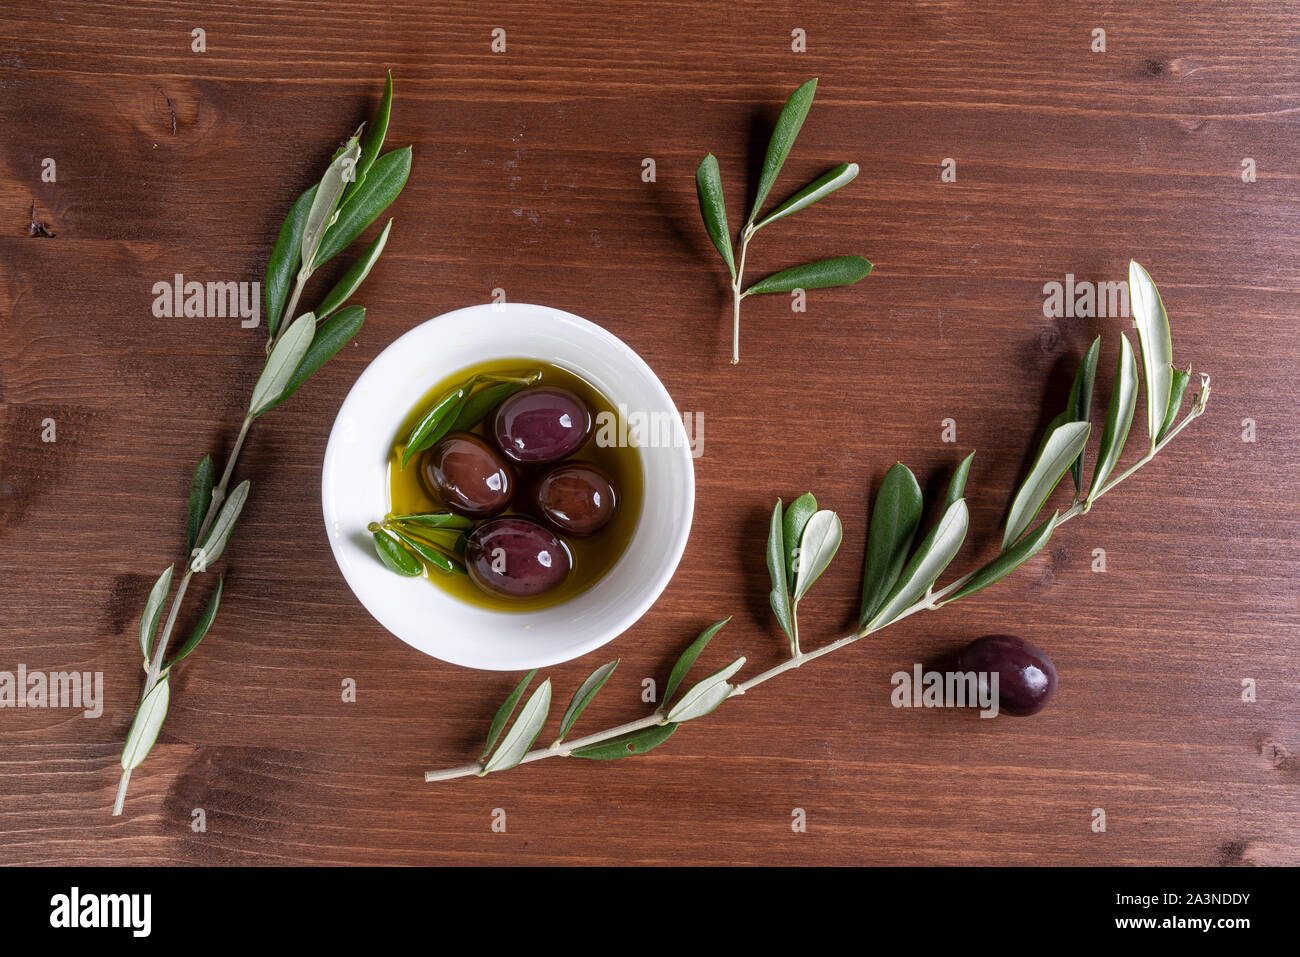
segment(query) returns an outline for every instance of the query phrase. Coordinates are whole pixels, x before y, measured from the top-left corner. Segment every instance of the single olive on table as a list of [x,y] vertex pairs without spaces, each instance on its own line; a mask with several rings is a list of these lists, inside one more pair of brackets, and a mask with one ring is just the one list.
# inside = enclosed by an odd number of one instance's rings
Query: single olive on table
[[1057,688],[1057,670],[1047,654],[1029,642],[1011,635],[995,634],[979,638],[965,647],[956,661],[959,671],[998,675],[998,707],[1000,711],[1016,716],[1027,716],[1042,711]]
[[585,403],[568,389],[533,387],[518,392],[501,403],[494,416],[492,432],[502,452],[514,462],[525,465],[536,465],[554,462],[571,454],[583,445],[591,431],[592,417]]
[[507,516],[486,521],[469,534],[465,548],[465,565],[471,580],[481,588],[491,593],[509,597],[528,597],[538,595],[557,587],[569,573],[571,563],[568,550],[557,536],[539,524],[527,518]]
[[512,469],[500,453],[480,436],[467,432],[454,432],[445,437],[425,453],[421,465],[422,477],[430,493],[446,502],[449,508],[469,518],[486,518],[504,511],[510,503],[515,484]]

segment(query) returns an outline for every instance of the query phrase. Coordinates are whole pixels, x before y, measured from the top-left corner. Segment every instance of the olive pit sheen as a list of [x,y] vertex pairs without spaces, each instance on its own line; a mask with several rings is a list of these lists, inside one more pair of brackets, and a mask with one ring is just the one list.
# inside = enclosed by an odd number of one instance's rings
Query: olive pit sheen
[[587,406],[578,396],[566,389],[542,387],[523,389],[502,402],[493,418],[492,433],[503,453],[512,461],[522,465],[536,465],[554,462],[576,451],[586,440],[592,425],[592,416]]
[[449,508],[469,518],[484,518],[503,512],[510,503],[515,483],[511,467],[497,450],[480,436],[466,432],[455,432],[446,436],[424,454],[421,464],[421,476],[430,493],[446,502]]
[[560,533],[578,536],[588,536],[600,531],[614,518],[617,506],[617,498],[611,479],[603,470],[591,463],[579,460],[570,460],[558,463],[548,468],[530,487],[533,497],[529,504],[531,509],[542,518],[543,523]]
[[1046,706],[1057,687],[1057,670],[1048,655],[1031,643],[1013,635],[995,634],[977,639],[964,648],[958,657],[957,668],[963,672],[974,672],[980,675],[998,673],[998,706],[1000,711],[1015,716],[1028,716],[1036,713]]
[[490,593],[513,598],[536,596],[552,590],[561,584],[569,573],[571,561],[569,552],[557,536],[531,519],[514,516],[505,516],[485,522],[470,533],[466,541],[465,564],[470,578],[480,588]]

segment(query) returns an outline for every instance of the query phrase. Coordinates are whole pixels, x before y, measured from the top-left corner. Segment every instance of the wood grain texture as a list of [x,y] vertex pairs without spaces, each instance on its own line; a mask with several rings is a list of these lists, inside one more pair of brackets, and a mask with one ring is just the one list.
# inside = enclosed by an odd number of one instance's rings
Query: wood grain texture
[[[0,863],[583,863],[1300,864],[1300,769],[1298,369],[1300,56],[1296,3],[639,3],[626,5],[449,3],[10,2],[0,19],[0,668],[103,671],[106,705],[98,721],[68,710],[0,710]],[[767,610],[762,545],[772,501],[811,489],[846,520],[844,548],[802,608],[805,647],[841,634],[854,619],[869,495],[899,457],[933,490],[972,447],[972,533],[962,567],[993,551],[1014,480],[1092,336],[1105,334],[1098,389],[1108,395],[1122,319],[1045,319],[1044,282],[1123,279],[1130,256],[1151,269],[1173,318],[1175,361],[1215,376],[1210,411],[1157,460],[1000,586],[781,677],[680,732],[651,757],[610,765],[550,760],[489,779],[425,786],[422,770],[467,761],[514,676],[464,671],[422,656],[380,629],[345,587],[320,527],[319,472],[327,432],[348,385],[390,340],[425,319],[505,289],[510,299],[563,307],[607,326],[655,367],[680,407],[705,416],[695,524],[684,562],[659,604],[610,648],[624,663],[581,722],[589,729],[640,715],[640,679],[665,676],[677,651],[706,623],[733,613],[708,660],[748,655],[747,674],[780,661],[784,644]],[[254,432],[238,472],[255,490],[228,553],[222,614],[202,649],[175,674],[172,710],[157,748],[133,778],[125,817],[110,818],[119,751],[140,686],[135,620],[157,570],[179,557],[189,470],[202,454],[224,455],[257,372],[263,336],[231,319],[154,319],[151,285],[178,272],[202,280],[259,280],[281,218],[345,133],[369,114],[388,66],[398,88],[388,142],[414,145],[414,167],[385,256],[366,286],[367,322],[359,340]],[[765,230],[751,250],[753,276],[830,254],[863,253],[877,268],[859,287],[811,292],[806,315],[778,295],[745,302],[741,366],[731,369],[725,276],[697,215],[692,173],[706,151],[718,155],[734,223],[780,100],[809,75],[821,77],[818,97],[776,195],[844,159],[861,163],[864,175],[820,207]],[[1016,631],[1050,652],[1062,677],[1051,708],[1027,720],[891,708],[889,677],[991,631]],[[548,670],[564,698],[603,657],[595,656]],[[489,52],[492,28],[507,30],[507,53]],[[1107,30],[1107,52],[1089,51],[1093,27]],[[792,808],[806,809],[808,833],[791,832]],[[792,29],[807,30],[807,53],[790,52]],[[342,679],[357,681],[357,703],[340,702]],[[943,158],[957,160],[957,182],[940,182]],[[1241,701],[1241,679],[1258,681],[1258,701]],[[56,159],[57,183],[40,181],[43,158]],[[941,442],[942,419],[957,421],[958,442]],[[207,52],[189,50],[194,27],[206,30]],[[506,809],[507,832],[490,830],[493,808]],[[43,419],[57,421],[57,442],[41,442]],[[1107,573],[1091,571],[1094,548],[1106,549]],[[1096,807],[1107,812],[1106,834],[1089,829]],[[1244,157],[1256,160],[1258,181],[1241,181]],[[207,832],[191,830],[192,809],[206,810]]]

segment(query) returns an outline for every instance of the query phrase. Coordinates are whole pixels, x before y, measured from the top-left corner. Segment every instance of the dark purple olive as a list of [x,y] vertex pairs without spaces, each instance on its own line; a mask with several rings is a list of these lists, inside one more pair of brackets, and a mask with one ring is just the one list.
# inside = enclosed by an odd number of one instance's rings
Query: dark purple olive
[[471,518],[483,518],[502,512],[509,503],[514,484],[512,469],[499,452],[483,439],[471,433],[458,432],[447,435],[425,454],[422,461],[421,475],[429,492],[446,503],[454,511]]
[[545,593],[563,583],[570,569],[570,556],[562,542],[550,531],[530,519],[510,516],[493,519],[478,526],[466,539],[465,562],[470,579],[486,592],[507,597],[531,597]]
[[531,507],[549,525],[557,531],[577,536],[592,535],[608,524],[614,517],[617,505],[616,494],[611,481],[605,472],[593,464],[581,461],[566,461],[550,467],[530,487],[536,495]]
[[987,679],[983,675],[998,674],[997,703],[999,711],[1016,716],[1028,716],[1036,713],[1046,706],[1057,686],[1057,670],[1047,654],[1029,642],[1011,635],[989,635],[975,640],[963,649],[957,660],[958,670],[965,672],[973,671],[980,675],[981,689]]
[[493,420],[493,433],[500,448],[507,457],[518,463],[532,465],[554,462],[574,452],[585,442],[592,425],[591,413],[580,398],[565,389],[539,387],[522,390],[507,398],[498,408]]

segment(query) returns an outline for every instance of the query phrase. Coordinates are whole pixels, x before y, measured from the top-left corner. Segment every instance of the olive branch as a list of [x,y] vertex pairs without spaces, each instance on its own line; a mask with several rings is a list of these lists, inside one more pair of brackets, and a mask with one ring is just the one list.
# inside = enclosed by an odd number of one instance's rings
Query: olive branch
[[858,255],[842,256],[792,267],[766,277],[745,288],[743,282],[748,246],[759,229],[810,206],[853,181],[860,171],[857,163],[841,163],[797,191],[760,219],[759,214],[790,152],[814,99],[818,78],[812,78],[795,90],[785,103],[769,141],[755,198],[735,249],[729,229],[718,161],[711,152],[700,162],[696,174],[697,197],[706,230],[728,269],[733,303],[733,342],[731,364],[739,363],[740,306],[743,299],[751,295],[789,292],[854,284],[870,273],[873,264]]
[[380,154],[388,128],[392,97],[392,78],[389,72],[378,110],[369,127],[363,126],[337,150],[320,181],[298,197],[283,224],[269,258],[264,289],[268,321],[267,359],[251,394],[249,405],[219,481],[212,458],[206,455],[193,471],[186,529],[187,560],[159,635],[158,628],[172,585],[176,564],[168,565],[152,587],[139,623],[139,644],[147,677],[121,756],[122,772],[112,814],[121,815],[132,770],[144,760],[155,742],[169,707],[171,668],[195,651],[216,618],[224,585],[221,577],[189,636],[169,659],[166,655],[190,582],[221,557],[248,497],[251,483],[245,479],[228,492],[236,463],[254,421],[289,398],[304,382],[347,344],[361,328],[366,310],[362,306],[346,305],[370,273],[387,243],[392,219],[311,311],[300,314],[296,310],[307,283],[319,268],[350,246],[394,201],[409,178],[411,147]]
[[[916,476],[900,462],[887,471],[876,496],[870,519],[858,629],[809,652],[799,647],[797,605],[835,556],[842,539],[842,523],[834,511],[819,508],[811,493],[799,497],[786,509],[778,498],[772,514],[766,552],[772,610],[789,642],[787,660],[743,682],[730,681],[746,662],[742,656],[696,683],[674,701],[686,674],[729,617],[706,628],[676,660],[659,706],[646,716],[574,740],[565,737],[618,665],[618,659],[599,667],[578,687],[562,717],[557,738],[548,747],[532,748],[548,719],[552,692],[549,678],[533,692],[512,724],[510,719],[537,671],[528,672],[501,705],[492,721],[485,749],[474,763],[424,773],[428,782],[503,771],[524,763],[555,757],[613,760],[645,753],[665,742],[683,722],[698,718],[775,677],[923,611],[932,611],[975,594],[1006,577],[1044,548],[1057,527],[1090,511],[1096,502],[1147,464],[1205,410],[1210,394],[1209,376],[1201,374],[1201,390],[1185,416],[1177,421],[1192,373],[1173,368],[1169,320],[1157,288],[1144,268],[1132,261],[1129,270],[1130,297],[1140,343],[1145,383],[1148,442],[1139,459],[1117,473],[1137,404],[1139,375],[1136,356],[1122,331],[1116,372],[1089,485],[1084,489],[1083,470],[1090,431],[1093,386],[1101,342],[1094,339],[1078,369],[1065,408],[1051,421],[1028,472],[1014,493],[1003,531],[1001,551],[994,559],[938,589],[934,586],[961,549],[970,520],[964,495],[974,452],[957,465],[941,505],[940,517],[914,549],[925,505]],[[1070,504],[1033,526],[1067,471],[1073,476],[1074,493]]]

